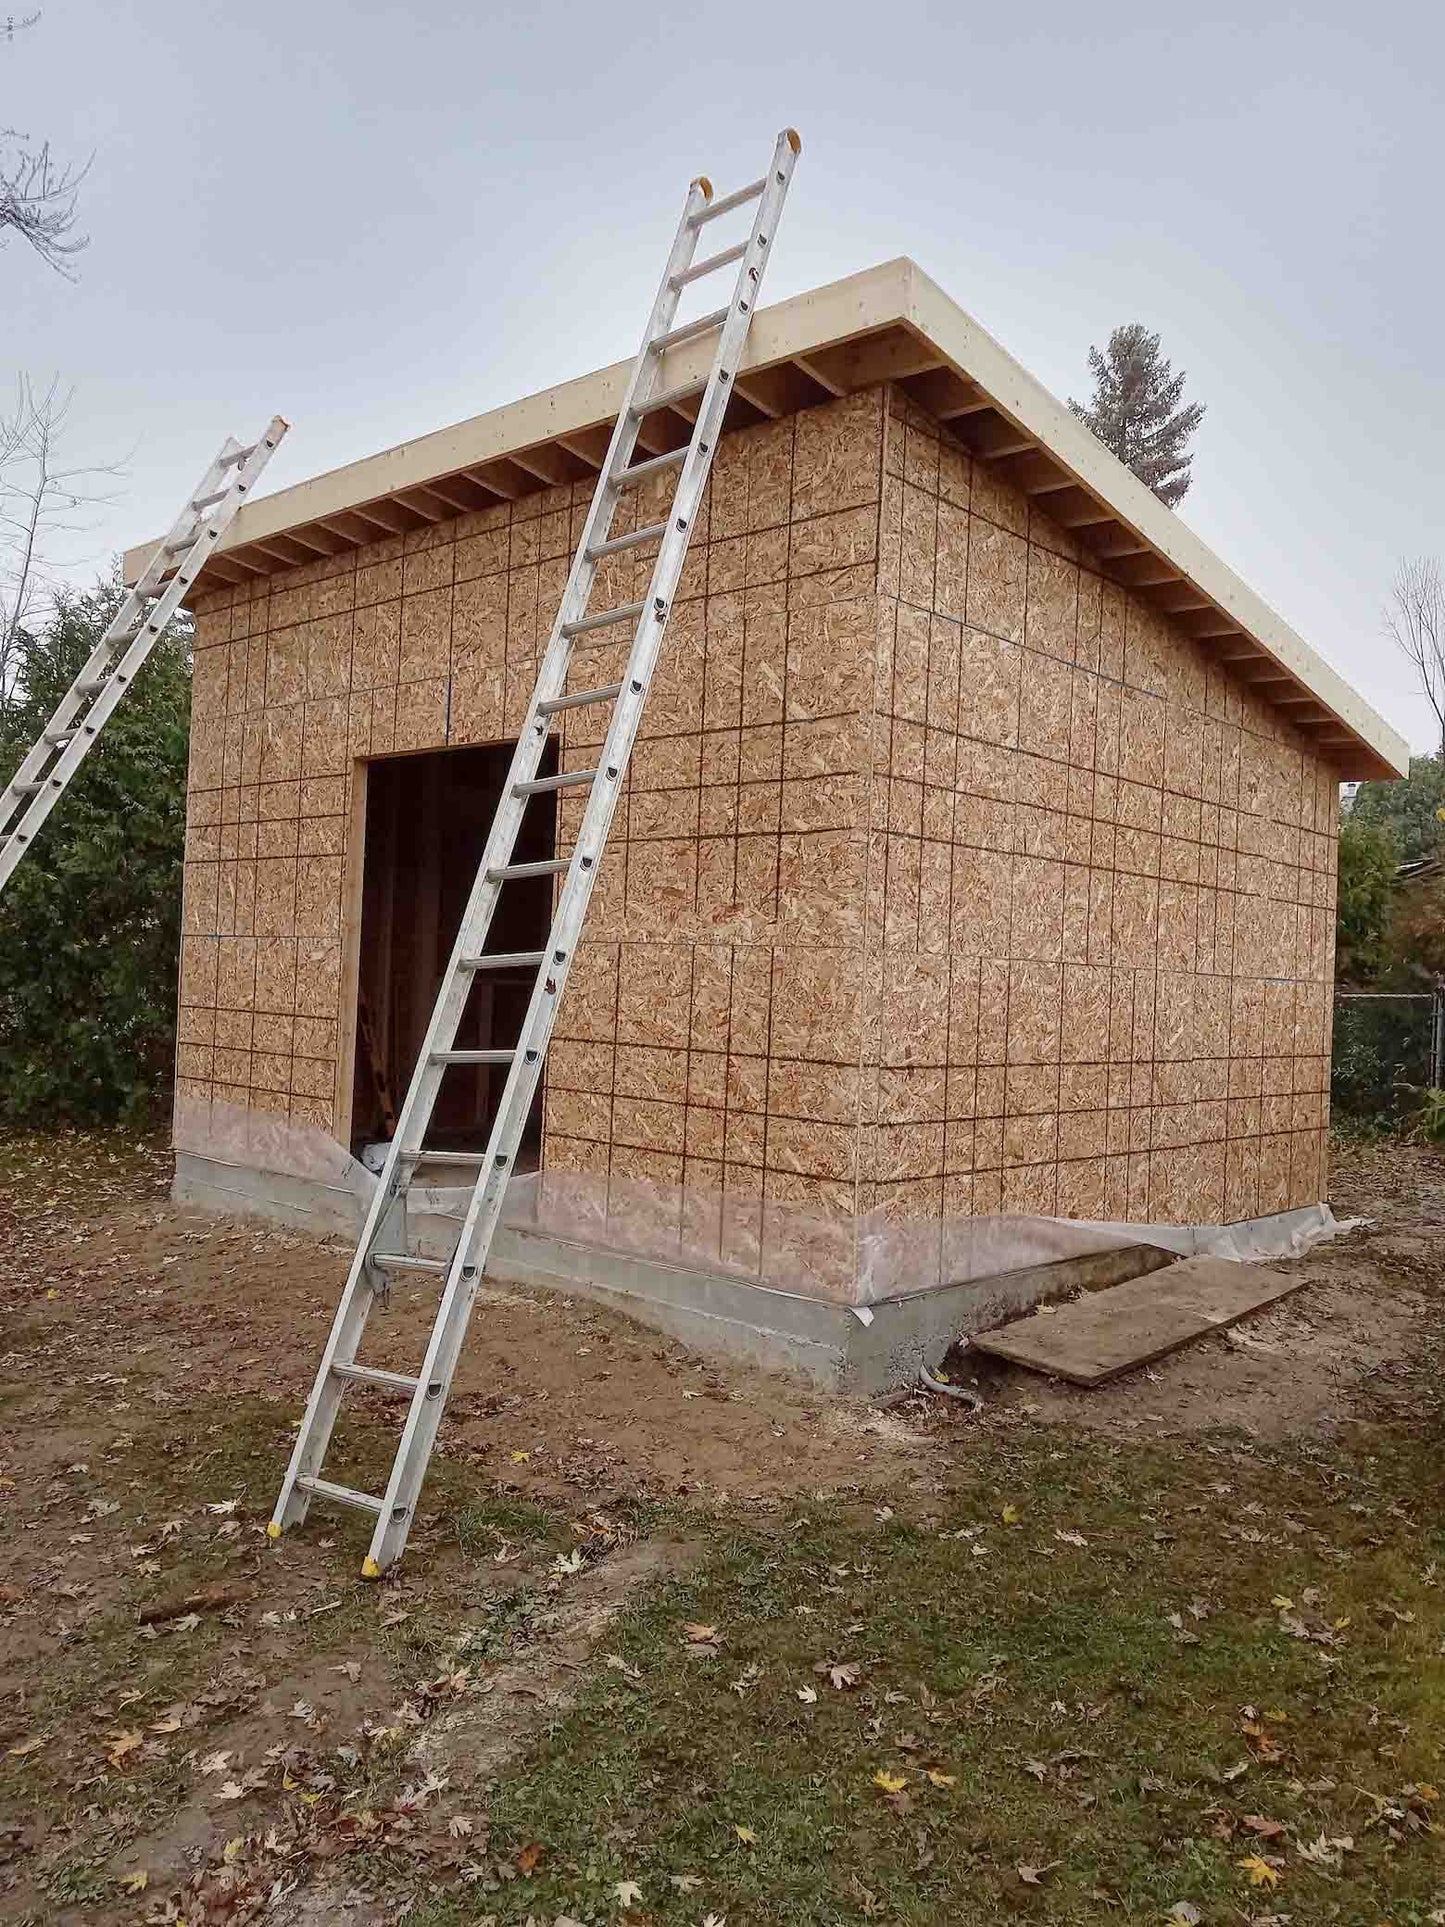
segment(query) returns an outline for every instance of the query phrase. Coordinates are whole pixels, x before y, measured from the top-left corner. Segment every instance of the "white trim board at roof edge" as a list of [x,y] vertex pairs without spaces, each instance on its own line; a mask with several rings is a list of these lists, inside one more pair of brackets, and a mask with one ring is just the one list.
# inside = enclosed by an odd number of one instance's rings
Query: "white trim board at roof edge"
[[[1100,571],[1162,610],[1230,673],[1289,716],[1349,778],[1386,778],[1408,770],[1408,746],[1373,709],[1059,402],[911,261],[900,258],[761,310],[755,317],[727,423],[744,427],[891,379],[945,425],[961,445],[1034,500]],[[566,482],[589,480],[599,469],[631,364],[619,363],[251,502],[238,514],[205,571],[202,586],[251,581]],[[674,407],[648,415],[639,443],[656,454],[687,441],[689,400]],[[665,359],[659,388],[680,388],[707,365],[708,342],[696,339],[673,348]],[[153,544],[126,554],[125,577],[134,581]]]

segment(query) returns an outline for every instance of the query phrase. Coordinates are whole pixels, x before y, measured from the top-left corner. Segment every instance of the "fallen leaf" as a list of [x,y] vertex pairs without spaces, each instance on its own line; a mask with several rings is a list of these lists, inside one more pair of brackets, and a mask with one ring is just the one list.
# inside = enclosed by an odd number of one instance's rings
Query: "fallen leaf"
[[718,1630],[716,1626],[696,1622],[682,1622],[681,1632],[688,1641],[698,1643],[717,1640]]
[[1018,1523],[1021,1516],[1019,1508],[1010,1502],[1001,1508],[1000,1517],[1003,1524],[1012,1526]]
[[619,1904],[628,1909],[643,1900],[643,1890],[637,1882],[630,1880],[622,1880],[614,1884],[613,1892]]
[[554,1574],[560,1576],[574,1575],[583,1569],[584,1561],[582,1550],[579,1546],[567,1554],[557,1553],[550,1571]]
[[1247,1829],[1263,1838],[1274,1838],[1285,1831],[1285,1824],[1257,1814],[1243,1816],[1241,1824]]
[[8,1748],[8,1757],[15,1758],[23,1758],[41,1748],[45,1743],[44,1736],[35,1736]]
[[906,1776],[889,1773],[886,1769],[879,1768],[872,1776],[873,1783],[890,1795],[903,1791],[907,1783]]
[[835,1690],[847,1690],[856,1686],[861,1678],[861,1666],[855,1662],[825,1663],[823,1669]]
[[453,1838],[462,1838],[470,1836],[474,1830],[474,1824],[470,1817],[464,1814],[454,1814],[448,1821],[448,1833]]
[[701,1877],[688,1873],[668,1875],[669,1883],[680,1893],[686,1894],[695,1890],[703,1884]]
[[1235,1863],[1246,1875],[1250,1885],[1256,1887],[1273,1888],[1279,1884],[1280,1876],[1277,1870],[1258,1854],[1251,1854],[1240,1859]]
[[227,1773],[233,1753],[228,1750],[215,1752],[204,1756],[198,1761],[198,1772],[203,1776]]
[[1165,1920],[1181,1923],[1181,1927],[1197,1927],[1202,1919],[1201,1911],[1195,1904],[1186,1900],[1182,1900],[1173,1904],[1164,1915]]
[[530,1461],[531,1453],[527,1450],[513,1450],[510,1455],[511,1462],[515,1464],[520,1464]]
[[925,1772],[925,1777],[934,1787],[941,1788],[951,1787],[956,1784],[956,1776],[934,1768],[927,1768]]
[[245,1789],[241,1783],[234,1779],[227,1779],[216,1792],[215,1797],[219,1802],[231,1802],[243,1798],[245,1794]]
[[733,1830],[740,1842],[746,1845],[752,1845],[756,1843],[756,1834],[753,1828],[734,1823]]
[[330,1669],[345,1675],[351,1683],[357,1683],[361,1675],[362,1666],[360,1661],[353,1659],[339,1663]]
[[1057,1860],[1038,1867],[1019,1864],[1015,1869],[1022,1883],[1037,1886],[1042,1884],[1042,1879],[1045,1874],[1061,1865],[1061,1861]]
[[1353,1850],[1353,1836],[1330,1838],[1322,1832],[1314,1841],[1306,1843],[1295,1842],[1295,1851],[1301,1858],[1314,1865],[1329,1870],[1338,1870],[1343,1866],[1343,1853]]
[[516,1856],[516,1863],[519,1870],[524,1876],[530,1876],[542,1856],[543,1848],[541,1844],[534,1842],[523,1847]]
[[121,1878],[120,1885],[126,1892],[137,1894],[145,1890],[148,1884],[148,1872],[143,1868]]
[[121,1767],[129,1754],[138,1748],[143,1742],[143,1734],[137,1730],[129,1730],[110,1736],[107,1757],[110,1764],[115,1767]]
[[818,1696],[816,1689],[810,1686],[805,1686],[795,1689],[796,1699],[805,1704],[813,1704],[817,1702]]
[[1086,1547],[1088,1542],[1085,1537],[1077,1531],[1056,1529],[1054,1533],[1055,1540],[1076,1547]]

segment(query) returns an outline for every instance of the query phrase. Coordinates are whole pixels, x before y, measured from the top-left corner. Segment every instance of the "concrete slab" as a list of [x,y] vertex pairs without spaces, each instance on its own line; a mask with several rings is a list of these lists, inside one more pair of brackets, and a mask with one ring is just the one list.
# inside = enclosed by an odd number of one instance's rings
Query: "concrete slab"
[[1058,1309],[1037,1312],[998,1329],[972,1335],[972,1348],[1081,1386],[1093,1386],[1164,1355],[1208,1331],[1227,1326],[1299,1288],[1304,1280],[1252,1265],[1210,1258],[1193,1258],[1088,1295]]

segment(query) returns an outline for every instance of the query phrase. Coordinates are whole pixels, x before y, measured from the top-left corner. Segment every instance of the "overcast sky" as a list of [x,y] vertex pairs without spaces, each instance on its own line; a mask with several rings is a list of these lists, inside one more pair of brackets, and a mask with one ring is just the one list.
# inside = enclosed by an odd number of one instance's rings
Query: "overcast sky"
[[735,1],[727,8],[316,0],[226,9],[183,0],[44,0],[40,23],[0,46],[0,120],[93,163],[82,197],[91,243],[70,286],[13,243],[0,254],[0,369],[59,374],[76,388],[71,452],[128,469],[76,564],[158,531],[226,433],[253,433],[274,410],[294,423],[266,486],[295,481],[632,353],[689,176],[705,170],[722,191],[756,175],[779,126],[796,124],[805,143],[768,286],[770,300],[907,253],[1060,396],[1087,392],[1086,350],[1122,321],[1145,321],[1208,407],[1184,518],[1420,749],[1433,744],[1428,712],[1381,634],[1380,607],[1401,556],[1444,552],[1445,264],[1440,208],[1445,12],[1439,5],[1099,0],[1004,6]]

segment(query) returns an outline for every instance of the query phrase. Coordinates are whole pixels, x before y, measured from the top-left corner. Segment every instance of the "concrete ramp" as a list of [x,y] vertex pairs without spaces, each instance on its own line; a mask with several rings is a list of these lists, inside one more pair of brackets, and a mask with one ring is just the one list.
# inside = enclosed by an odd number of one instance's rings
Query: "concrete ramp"
[[1299,1288],[1305,1280],[1252,1265],[1205,1257],[1183,1260],[1158,1271],[1086,1295],[1057,1309],[1041,1311],[970,1338],[970,1347],[1081,1386],[1093,1386],[1164,1355],[1207,1332],[1228,1326]]

